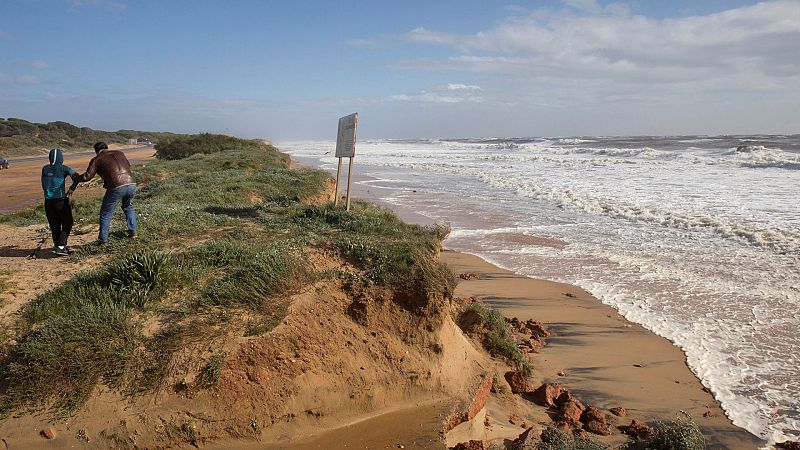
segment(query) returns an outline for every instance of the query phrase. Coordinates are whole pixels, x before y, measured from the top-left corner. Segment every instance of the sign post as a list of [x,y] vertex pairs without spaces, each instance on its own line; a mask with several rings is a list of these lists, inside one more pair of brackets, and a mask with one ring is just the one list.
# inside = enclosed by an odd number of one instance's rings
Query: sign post
[[347,156],[349,159],[348,180],[346,198],[346,210],[350,211],[350,195],[352,176],[353,159],[355,155],[356,132],[358,119],[358,113],[354,113],[339,119],[336,149],[335,155],[338,159],[338,163],[336,183],[336,197],[334,203],[335,207],[338,203],[339,181],[340,177],[342,158]]

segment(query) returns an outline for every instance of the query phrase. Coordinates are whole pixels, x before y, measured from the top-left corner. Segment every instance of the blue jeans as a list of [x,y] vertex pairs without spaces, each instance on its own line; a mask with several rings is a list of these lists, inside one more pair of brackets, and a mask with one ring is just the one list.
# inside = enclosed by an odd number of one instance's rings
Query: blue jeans
[[136,184],[131,184],[107,190],[103,199],[100,211],[100,229],[98,238],[98,242],[105,244],[108,240],[110,229],[110,223],[118,202],[122,199],[122,208],[125,214],[127,227],[129,232],[136,232],[138,228],[137,216],[132,204],[134,198],[136,193]]

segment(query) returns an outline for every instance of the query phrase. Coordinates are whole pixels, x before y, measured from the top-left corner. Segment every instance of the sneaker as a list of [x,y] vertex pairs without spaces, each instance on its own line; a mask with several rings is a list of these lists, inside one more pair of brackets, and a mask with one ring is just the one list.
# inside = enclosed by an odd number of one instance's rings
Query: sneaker
[[59,256],[69,256],[71,253],[68,248],[66,246],[62,247],[56,247],[53,251],[53,253]]
[[107,245],[107,242],[103,242],[98,240],[97,242],[96,240],[96,245],[99,246],[103,246]]
[[128,237],[134,239],[138,238],[139,236],[138,232],[130,231],[128,233]]

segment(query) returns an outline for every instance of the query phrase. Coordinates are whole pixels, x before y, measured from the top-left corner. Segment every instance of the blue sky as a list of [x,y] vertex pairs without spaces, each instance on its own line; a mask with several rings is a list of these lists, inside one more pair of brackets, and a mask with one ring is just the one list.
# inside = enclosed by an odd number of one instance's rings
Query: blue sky
[[95,128],[225,132],[242,136],[277,139],[333,138],[338,117],[358,110],[360,137],[377,138],[647,134],[798,133],[800,101],[800,0],[779,0],[760,3],[741,0],[607,2],[596,0],[561,0],[511,3],[506,1],[235,1],[3,0],[0,6],[0,116],[40,121],[64,120]]

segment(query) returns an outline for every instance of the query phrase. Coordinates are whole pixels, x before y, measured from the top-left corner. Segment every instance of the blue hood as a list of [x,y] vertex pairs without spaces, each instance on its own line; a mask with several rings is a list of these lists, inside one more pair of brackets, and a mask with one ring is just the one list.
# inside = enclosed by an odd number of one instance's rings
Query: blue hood
[[64,160],[62,150],[59,148],[54,148],[50,150],[49,156],[49,160],[51,165],[62,164]]

